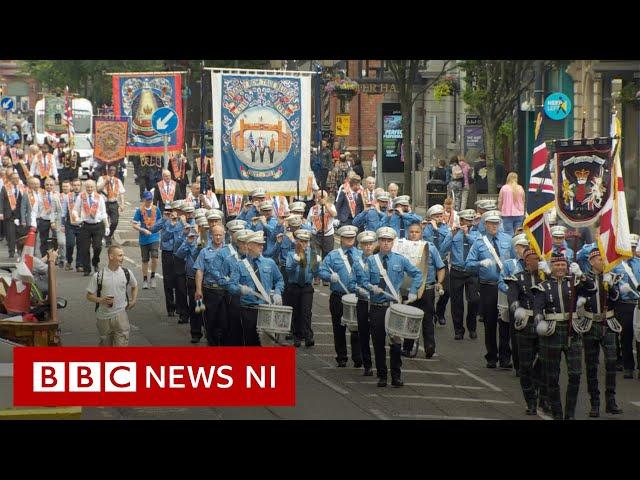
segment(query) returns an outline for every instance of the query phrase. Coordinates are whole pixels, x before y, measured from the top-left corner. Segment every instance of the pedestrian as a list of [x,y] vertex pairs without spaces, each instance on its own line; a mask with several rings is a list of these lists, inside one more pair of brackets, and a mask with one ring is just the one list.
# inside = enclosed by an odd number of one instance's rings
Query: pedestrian
[[446,185],[449,180],[449,171],[446,167],[445,160],[441,159],[438,162],[437,167],[433,171],[431,179],[434,180],[438,180],[442,182]]
[[110,231],[110,235],[105,237],[105,242],[107,247],[111,245],[113,236],[119,223],[119,215],[124,212],[125,196],[126,190],[121,180],[116,177],[116,166],[110,165],[107,170],[107,175],[100,177],[97,183],[97,190],[105,195],[106,199],[106,209],[109,219]]
[[143,195],[143,202],[140,207],[136,209],[132,222],[133,229],[139,231],[139,244],[141,252],[143,279],[143,289],[148,289],[149,285],[148,281],[149,263],[151,260],[151,271],[150,282],[151,288],[156,288],[156,280],[155,276],[157,267],[157,262],[159,254],[160,238],[160,233],[151,233],[150,229],[162,217],[159,208],[152,204],[153,196],[149,191],[145,191]]
[[[352,160],[352,164],[351,162],[352,169],[355,173],[356,174],[362,178],[365,178],[364,170],[360,157],[353,155],[351,156]],[[369,178],[366,179],[367,183],[367,189],[373,192],[373,188],[369,188],[369,183],[368,185]],[[375,179],[373,179],[373,185],[375,188]]]
[[524,219],[525,205],[525,193],[523,187],[518,184],[518,176],[516,172],[509,172],[506,183],[501,187],[498,198],[498,208],[501,213],[504,231],[509,235],[514,235],[515,231],[522,225]]
[[470,186],[473,181],[473,173],[472,168],[465,160],[464,155],[458,155],[458,163],[461,168],[463,172],[463,184],[461,192],[461,197],[459,206],[456,210],[460,211],[466,209]]
[[[454,228],[455,226],[459,226],[459,217],[458,212],[453,209],[454,205],[454,201],[451,197],[447,197],[443,204],[444,209],[443,220],[450,228]],[[464,210],[464,208],[461,209]]]
[[474,163],[473,167],[474,177],[474,184],[476,188],[476,194],[488,194],[488,175],[486,157],[486,153],[480,153],[477,159]]
[[395,183],[390,183],[387,190],[389,195],[389,202],[393,202],[398,195],[399,189],[398,185]]
[[24,186],[20,184],[20,179],[18,173],[11,173],[10,182],[4,184],[0,193],[0,220],[2,220],[4,225],[4,230],[7,242],[9,258],[14,258],[16,249],[16,238],[22,237],[24,233],[20,228],[20,208],[23,197]]
[[312,226],[312,234],[315,235],[317,245],[323,259],[334,249],[334,220],[337,215],[335,207],[328,199],[328,195],[326,191],[318,191],[316,194],[316,203],[309,211],[307,219],[308,224]]
[[451,158],[449,164],[450,179],[447,185],[447,196],[452,197],[455,203],[455,211],[461,211],[461,203],[462,191],[464,184],[464,173],[458,161],[458,157],[454,155]]
[[127,311],[132,309],[137,302],[137,295],[138,291],[137,280],[130,270],[122,266],[124,261],[124,253],[121,247],[111,246],[108,250],[109,265],[93,275],[87,288],[86,299],[96,304],[97,327],[101,346],[128,346],[129,340],[130,326]]
[[344,155],[340,155],[339,160],[328,174],[326,184],[326,188],[335,199],[337,205],[338,195],[339,191],[344,185],[348,186],[349,185],[347,180],[351,169]]

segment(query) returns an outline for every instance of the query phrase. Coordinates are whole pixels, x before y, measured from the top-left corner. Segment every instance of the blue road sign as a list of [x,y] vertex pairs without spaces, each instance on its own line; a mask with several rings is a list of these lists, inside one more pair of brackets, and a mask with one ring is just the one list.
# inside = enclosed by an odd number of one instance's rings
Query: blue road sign
[[15,104],[14,103],[13,99],[9,97],[3,97],[0,101],[0,107],[4,110],[11,110],[13,109]]
[[554,92],[545,99],[544,106],[544,110],[548,117],[553,120],[561,120],[565,118],[570,114],[572,106],[570,98],[562,92]]
[[168,107],[164,107],[155,111],[151,119],[153,129],[160,135],[169,135],[177,129],[179,118],[175,110]]

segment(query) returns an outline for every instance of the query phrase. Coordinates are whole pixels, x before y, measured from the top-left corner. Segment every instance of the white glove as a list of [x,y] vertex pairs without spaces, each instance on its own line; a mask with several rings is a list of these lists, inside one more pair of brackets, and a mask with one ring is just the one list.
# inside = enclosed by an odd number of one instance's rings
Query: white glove
[[377,295],[381,295],[384,294],[384,290],[378,286],[377,285],[373,285],[371,290],[373,294]]
[[524,308],[520,307],[516,309],[514,313],[514,319],[517,321],[524,321],[526,317],[527,316]]
[[411,293],[409,294],[408,295],[407,302],[405,303],[409,304],[415,302],[417,299],[417,294],[413,294]]
[[572,262],[570,266],[570,272],[577,277],[581,276],[582,274],[582,272],[579,266],[576,262]]
[[369,293],[366,289],[361,287],[357,287],[357,292],[360,296],[364,297],[368,297]]
[[330,281],[333,283],[337,283],[339,280],[339,275],[335,272],[331,274]]
[[577,300],[576,306],[578,310],[579,309],[582,308],[586,303],[587,299],[585,298],[587,297],[579,296]]
[[632,289],[629,284],[625,283],[620,286],[620,292],[623,293],[629,293],[633,290]]
[[547,262],[545,261],[540,261],[539,264],[539,270],[540,270],[547,274],[550,274],[551,272],[550,268]]
[[244,295],[252,295],[253,292],[252,289],[247,286],[243,285],[241,287],[241,294]]
[[605,282],[609,284],[610,286],[613,282],[613,275],[610,273],[605,273],[603,276],[603,282]]
[[495,263],[493,260],[489,259],[484,259],[479,262],[479,263],[482,267],[487,268],[488,268],[495,264]]
[[300,262],[301,259],[299,255],[297,253],[294,255],[294,259],[296,262]]
[[438,296],[443,296],[444,294],[444,289],[441,284],[437,284],[436,287],[436,289]]
[[281,295],[277,294],[273,294],[275,295],[272,295],[272,300],[274,305],[282,305],[282,299]]
[[110,229],[108,226],[105,230],[105,236],[109,236],[110,234]]

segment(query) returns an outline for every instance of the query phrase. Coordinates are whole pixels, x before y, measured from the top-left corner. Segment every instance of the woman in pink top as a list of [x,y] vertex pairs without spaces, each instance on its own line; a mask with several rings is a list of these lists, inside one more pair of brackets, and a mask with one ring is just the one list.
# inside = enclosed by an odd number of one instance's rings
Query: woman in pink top
[[498,207],[501,212],[504,232],[510,235],[514,235],[518,228],[522,226],[524,218],[524,213],[525,193],[523,187],[518,184],[518,177],[516,172],[512,172],[508,174],[506,183],[500,190],[498,200]]

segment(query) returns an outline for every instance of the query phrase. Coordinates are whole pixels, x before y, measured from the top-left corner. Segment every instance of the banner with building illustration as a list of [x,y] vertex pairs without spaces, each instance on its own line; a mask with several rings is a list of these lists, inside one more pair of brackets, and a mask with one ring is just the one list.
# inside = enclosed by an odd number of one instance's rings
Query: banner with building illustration
[[214,159],[221,168],[216,168],[214,173],[216,192],[221,193],[224,187],[227,193],[248,193],[257,188],[263,188],[271,194],[294,195],[299,191],[306,192],[310,168],[310,114],[311,81],[309,76],[298,76],[253,72],[249,74],[234,73],[230,74],[212,71],[212,90]]
[[56,136],[67,133],[67,125],[65,121],[65,96],[48,95],[44,95],[44,131],[49,134]]
[[612,192],[611,184],[612,178],[611,138],[599,138],[590,140],[562,141],[556,142],[555,173],[556,209],[559,216],[569,225],[575,227],[581,227],[593,225],[599,217]]
[[155,111],[163,107],[173,108],[179,116],[178,128],[169,136],[168,151],[179,151],[183,149],[183,139],[184,129],[182,103],[181,74],[155,75],[142,73],[119,75],[113,75],[112,83],[114,115],[118,117],[128,117],[130,126],[128,135],[127,152],[132,153],[145,154],[164,153],[164,137],[153,130],[151,119]]
[[117,119],[112,117],[108,118],[94,117],[94,158],[105,163],[110,163],[119,161],[125,158],[127,149],[128,128],[129,124],[127,118],[121,118]]

